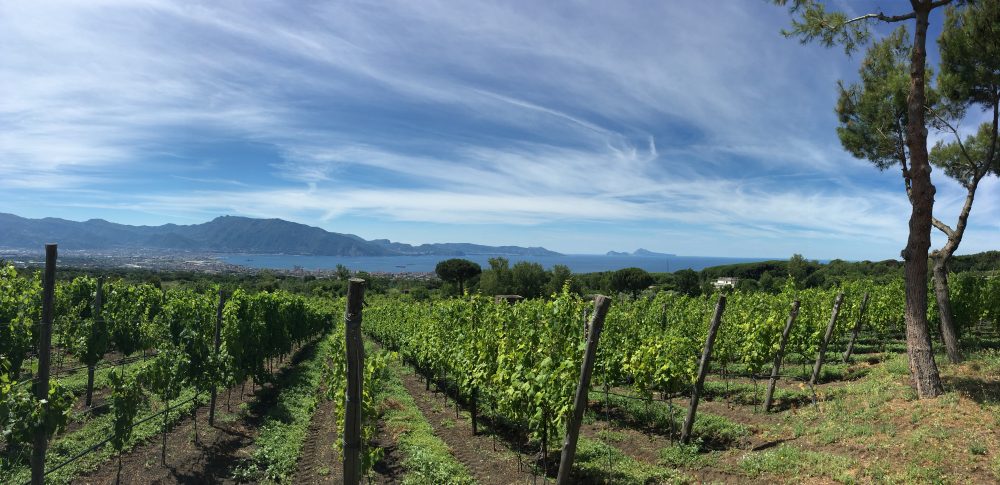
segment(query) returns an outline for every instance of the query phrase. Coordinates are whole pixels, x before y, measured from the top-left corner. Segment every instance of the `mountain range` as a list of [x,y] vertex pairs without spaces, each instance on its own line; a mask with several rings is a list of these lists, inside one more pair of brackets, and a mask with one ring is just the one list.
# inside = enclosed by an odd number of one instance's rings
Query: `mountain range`
[[462,256],[475,254],[553,256],[561,254],[540,247],[494,246],[460,243],[423,244],[418,246],[395,242],[385,239],[366,240],[356,235],[330,232],[320,228],[278,219],[259,219],[224,215],[202,224],[186,225],[136,226],[113,223],[99,218],[81,222],[55,218],[31,219],[0,212],[0,248],[23,249],[38,249],[48,242],[57,242],[61,249],[98,251],[155,249],[167,251],[335,256],[375,256],[430,255]]
[[649,257],[675,257],[675,254],[667,253],[660,253],[651,251],[641,248],[640,248],[630,253],[626,252],[610,251],[606,253],[606,256],[626,256]]

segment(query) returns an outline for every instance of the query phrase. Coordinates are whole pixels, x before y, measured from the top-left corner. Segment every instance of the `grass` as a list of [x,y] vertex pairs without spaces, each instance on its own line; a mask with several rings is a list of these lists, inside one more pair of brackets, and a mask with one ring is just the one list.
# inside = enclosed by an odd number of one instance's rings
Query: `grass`
[[666,447],[660,450],[660,464],[669,467],[691,469],[698,469],[708,467],[717,463],[717,458],[714,454],[700,452],[700,446],[697,444],[686,445],[679,443]]
[[391,434],[397,437],[398,447],[403,456],[402,465],[406,471],[403,481],[406,485],[471,484],[475,483],[468,470],[451,453],[447,445],[435,435],[432,427],[420,411],[398,377],[403,370],[397,362],[391,362],[389,376],[386,382],[383,421]]
[[759,452],[747,454],[740,462],[740,468],[750,476],[758,479],[770,475],[794,477],[794,481],[805,477],[828,477],[838,482],[845,483],[852,483],[856,481],[850,470],[857,464],[853,459],[839,455],[824,452],[803,450],[793,445],[783,444],[774,448]]
[[[608,410],[603,409],[605,398],[603,392],[591,391],[589,399],[598,402],[602,409],[589,409],[585,418],[589,420],[609,418],[617,424],[635,428],[647,427],[664,434],[678,434],[686,412],[686,407],[668,404],[660,401],[649,402],[612,395],[607,396]],[[692,435],[696,441],[715,448],[732,446],[740,443],[751,434],[749,428],[722,416],[701,411],[696,414]]]
[[666,467],[638,462],[615,447],[602,442],[581,437],[578,443],[577,454],[573,469],[573,476],[582,481],[597,483],[633,484],[662,483],[690,483],[691,479],[680,472]]
[[296,468],[296,464],[306,437],[311,419],[319,401],[318,391],[325,358],[330,352],[332,344],[328,338],[320,338],[313,348],[308,348],[303,360],[283,375],[275,385],[281,389],[274,406],[269,409],[255,441],[255,448],[249,460],[237,468],[237,478],[247,480],[270,482],[283,482],[290,478]]
[[[705,398],[724,399],[735,404],[762,406],[766,395],[767,380],[759,380],[755,387],[752,383],[738,382],[726,382],[718,380],[706,381],[704,387],[704,394]],[[786,402],[787,406],[796,405],[801,406],[812,402],[812,395],[807,386],[803,385],[798,389],[791,389],[780,387],[776,387],[774,395],[774,406],[779,408]]]

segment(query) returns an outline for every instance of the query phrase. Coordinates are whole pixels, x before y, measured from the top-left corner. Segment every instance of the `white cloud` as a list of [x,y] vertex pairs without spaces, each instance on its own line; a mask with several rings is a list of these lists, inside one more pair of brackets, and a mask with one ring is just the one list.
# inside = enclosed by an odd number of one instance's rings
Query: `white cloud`
[[[9,2],[0,5],[0,89],[13,95],[0,97],[0,189],[46,197],[49,203],[211,216],[223,212],[302,219],[367,213],[380,220],[467,224],[541,225],[595,220],[690,225],[693,231],[754,240],[834,238],[856,246],[902,240],[908,208],[896,179],[844,154],[833,132],[834,79],[853,76],[858,60],[844,60],[839,51],[799,45],[777,34],[789,19],[782,9],[743,2],[514,3],[474,2],[304,2],[293,8],[282,2],[104,1]],[[242,174],[204,169],[207,155],[181,149],[213,137],[260,143],[283,157],[245,169],[276,176],[269,187]],[[149,194],[103,192],[69,200],[66,188],[102,189],[126,179],[156,180],[166,173],[204,188],[214,180],[223,190],[165,189]],[[996,231],[998,185],[992,181],[983,186],[970,231]],[[945,182],[939,183],[939,214],[955,213],[960,194]]]

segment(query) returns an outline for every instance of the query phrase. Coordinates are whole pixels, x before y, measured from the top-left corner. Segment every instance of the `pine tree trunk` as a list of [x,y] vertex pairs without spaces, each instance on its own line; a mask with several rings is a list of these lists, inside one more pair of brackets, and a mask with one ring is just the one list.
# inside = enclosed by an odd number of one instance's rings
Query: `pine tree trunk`
[[946,257],[939,257],[934,259],[933,277],[934,281],[935,295],[940,316],[940,330],[950,363],[961,363],[962,358],[950,302]]
[[916,21],[910,71],[911,86],[908,101],[907,143],[911,158],[910,174],[912,191],[911,205],[912,209],[909,221],[909,234],[906,247],[903,251],[906,301],[905,321],[906,325],[907,351],[912,383],[919,398],[933,398],[943,393],[943,388],[932,350],[927,314],[927,271],[932,212],[935,188],[931,181],[927,145],[927,134],[925,112],[926,41],[931,5],[927,2],[914,2]]

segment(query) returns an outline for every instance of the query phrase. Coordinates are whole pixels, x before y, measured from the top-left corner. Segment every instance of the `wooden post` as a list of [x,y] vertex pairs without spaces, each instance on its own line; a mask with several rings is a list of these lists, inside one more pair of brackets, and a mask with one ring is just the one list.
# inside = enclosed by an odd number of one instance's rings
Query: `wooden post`
[[[219,290],[219,300],[214,331],[214,356],[218,358],[221,342],[221,328],[224,308],[227,298],[227,296],[223,290]],[[211,388],[209,415],[208,421],[210,426],[214,426],[214,420],[217,396],[217,387],[214,383]]]
[[478,398],[478,387],[473,387],[471,391],[470,403],[471,405],[471,414],[472,434],[476,436],[478,429]]
[[809,382],[809,386],[815,386],[819,376],[827,346],[832,335],[840,308],[844,298],[844,293],[839,293],[835,300],[830,320],[823,339],[820,343],[817,359],[815,363],[812,375]]
[[594,313],[589,326],[587,344],[583,361],[581,373],[574,399],[573,411],[567,423],[567,430],[561,456],[557,479],[557,485],[564,485],[569,484],[579,436],[579,430],[588,402],[589,388],[599,340],[605,318],[611,301],[607,296],[599,295],[594,298]]
[[709,367],[709,363],[714,342],[726,304],[726,296],[720,296],[716,306],[713,318],[707,335],[702,357],[699,367],[698,375],[692,393],[690,405],[683,426],[681,436],[681,442],[685,444],[689,443],[695,419],[698,404],[700,396]]
[[[57,254],[57,244],[46,244],[46,258],[43,283],[42,308],[42,320],[39,325],[38,372],[35,388],[35,398],[46,403],[42,405],[43,413],[49,411],[47,402],[49,390],[51,333],[54,314],[54,294]],[[44,426],[38,426],[34,435],[32,455],[30,460],[31,468],[31,485],[42,485],[44,481],[44,473],[47,442],[47,434]]]
[[345,331],[347,362],[347,386],[346,390],[343,471],[344,485],[358,485],[361,481],[361,398],[364,358],[361,331],[363,298],[365,280],[352,277],[349,281],[347,308],[345,315]]
[[853,348],[855,344],[863,323],[863,318],[867,308],[869,300],[869,293],[865,291],[854,328],[846,350],[843,356],[843,362],[848,363],[853,352]]
[[785,349],[790,333],[790,331],[799,312],[800,304],[800,300],[795,300],[793,304],[781,337],[778,350],[775,356],[764,404],[765,413],[769,411],[772,404],[773,396],[781,365]]
[[[93,307],[93,317],[95,322],[103,322],[103,276],[98,278],[97,285]],[[88,377],[86,393],[85,404],[88,407],[92,406],[92,401],[95,372],[95,366],[88,364]],[[99,327],[106,330],[102,324]],[[95,331],[92,326],[91,332]]]

